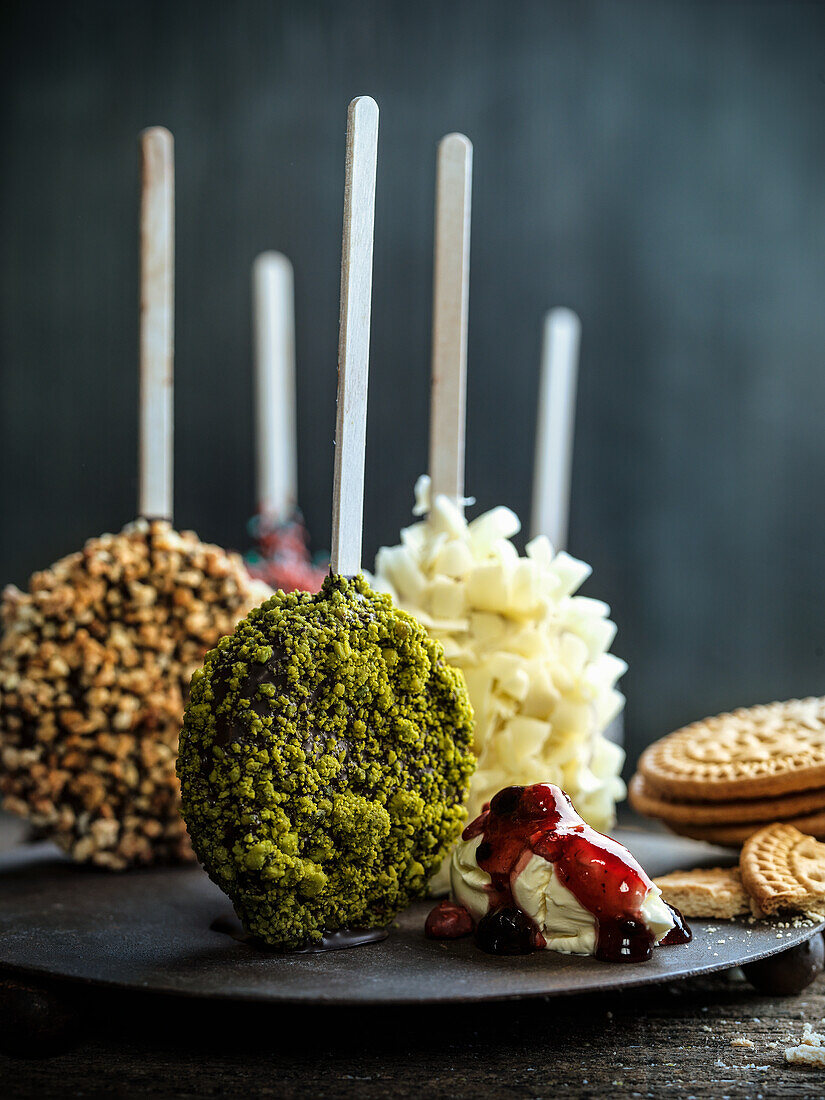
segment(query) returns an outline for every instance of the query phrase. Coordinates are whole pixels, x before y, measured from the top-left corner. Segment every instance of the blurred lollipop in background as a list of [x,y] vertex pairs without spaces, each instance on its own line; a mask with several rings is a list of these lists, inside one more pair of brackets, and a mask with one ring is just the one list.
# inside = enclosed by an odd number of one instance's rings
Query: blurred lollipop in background
[[[531,533],[533,538],[544,535],[556,552],[567,550],[576,409],[581,322],[575,311],[563,307],[554,309],[546,314],[544,322],[534,468]],[[623,711],[619,711],[604,734],[619,745],[624,743]]]
[[557,308],[547,313],[544,323],[533,486],[531,536],[545,535],[556,551],[566,549],[567,542],[578,367],[581,326],[578,316],[569,308]]
[[293,268],[287,257],[277,252],[264,252],[257,257],[253,266],[253,302],[258,510],[249,527],[256,547],[245,556],[250,573],[274,589],[318,591],[326,574],[325,570],[314,565],[309,554],[307,533],[297,506],[297,456]]

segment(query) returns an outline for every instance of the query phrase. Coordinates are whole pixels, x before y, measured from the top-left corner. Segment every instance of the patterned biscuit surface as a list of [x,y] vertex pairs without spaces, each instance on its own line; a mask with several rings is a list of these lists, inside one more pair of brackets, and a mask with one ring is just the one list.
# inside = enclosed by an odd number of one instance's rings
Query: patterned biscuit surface
[[[697,826],[681,823],[663,822],[673,833],[715,845],[740,848],[749,837],[775,822],[764,821],[751,823]],[[825,812],[795,817],[783,823],[794,827],[805,833],[825,839]]]
[[788,793],[825,787],[825,698],[810,698],[743,709],[697,722],[662,739],[646,749],[639,761],[639,770],[658,795],[677,800],[722,801],[734,799],[772,797]]
[[801,912],[814,911],[821,912],[825,907],[825,844],[789,825],[776,823],[755,833],[745,844],[739,859],[743,885],[765,913],[772,914],[785,910]]
[[818,812],[825,812],[825,789],[799,792],[775,798],[743,799],[727,802],[689,802],[672,800],[658,794],[642,774],[637,773],[629,784],[629,801],[638,812],[647,816],[661,819],[667,823],[701,826],[710,825],[742,824],[750,822],[763,823],[776,820],[784,820]]
[[714,867],[675,872],[655,879],[655,884],[661,889],[664,899],[679,910],[686,918],[706,918],[729,919],[751,912],[750,900],[742,884],[739,869],[735,867]]

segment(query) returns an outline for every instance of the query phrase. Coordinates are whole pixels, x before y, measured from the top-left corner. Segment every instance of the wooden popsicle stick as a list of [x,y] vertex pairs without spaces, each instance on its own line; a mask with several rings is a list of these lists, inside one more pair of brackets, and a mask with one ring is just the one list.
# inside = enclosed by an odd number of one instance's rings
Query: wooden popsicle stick
[[164,127],[151,127],[140,134],[141,167],[140,252],[140,326],[139,362],[140,384],[139,459],[139,488],[138,511],[140,516],[173,520],[173,375],[174,307],[174,145],[172,135]]
[[466,389],[472,165],[472,144],[463,134],[451,133],[439,143],[437,168],[435,226],[429,469],[432,499],[441,494],[450,497],[459,507],[463,507],[465,451]]
[[335,573],[352,576],[360,571],[362,536],[365,449],[373,254],[374,218],[379,108],[371,97],[358,97],[349,104],[348,118],[344,204],[338,363],[338,388],[333,495],[331,569]]
[[556,552],[565,548],[567,539],[578,364],[581,326],[578,316],[569,309],[559,308],[551,311],[545,317],[543,338],[532,508],[532,535],[547,535]]
[[257,487],[259,516],[269,526],[291,519],[297,500],[296,419],[293,268],[287,257],[275,251],[260,254],[253,264],[253,310],[257,451]]

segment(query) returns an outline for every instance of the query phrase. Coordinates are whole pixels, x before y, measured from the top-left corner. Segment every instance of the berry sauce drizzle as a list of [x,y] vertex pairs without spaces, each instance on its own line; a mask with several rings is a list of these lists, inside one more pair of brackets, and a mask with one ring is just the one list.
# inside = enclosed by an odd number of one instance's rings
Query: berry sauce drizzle
[[[516,904],[511,886],[534,854],[552,863],[559,880],[596,919],[596,958],[614,962],[641,962],[650,958],[655,939],[640,910],[652,882],[624,846],[591,828],[578,816],[565,792],[551,784],[536,784],[528,787],[513,786],[500,790],[483,813],[463,830],[464,841],[482,836],[475,858],[480,868],[489,874],[489,910],[476,927],[476,941],[483,950],[498,954],[525,954],[542,948],[547,944],[539,928]],[[676,925],[660,943],[669,944],[689,942],[691,933],[678,911],[671,909]]]

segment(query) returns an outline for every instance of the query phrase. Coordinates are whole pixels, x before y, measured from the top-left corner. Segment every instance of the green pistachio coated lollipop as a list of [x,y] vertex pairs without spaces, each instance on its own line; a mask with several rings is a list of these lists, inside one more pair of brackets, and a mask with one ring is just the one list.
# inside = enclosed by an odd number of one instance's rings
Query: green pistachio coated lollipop
[[204,667],[194,675],[180,743],[178,771],[181,780],[183,813],[196,852],[212,879],[229,895],[246,930],[273,946],[288,949],[320,942],[325,931],[385,925],[414,898],[420,897],[459,832],[466,813],[463,807],[472,768],[472,715],[462,675],[445,662],[442,649],[414,618],[394,608],[389,597],[374,592],[362,577],[329,576],[320,593],[279,593],[254,611],[207,656]]

